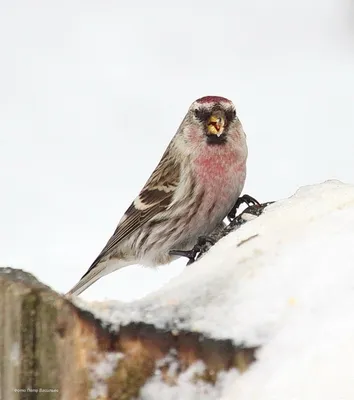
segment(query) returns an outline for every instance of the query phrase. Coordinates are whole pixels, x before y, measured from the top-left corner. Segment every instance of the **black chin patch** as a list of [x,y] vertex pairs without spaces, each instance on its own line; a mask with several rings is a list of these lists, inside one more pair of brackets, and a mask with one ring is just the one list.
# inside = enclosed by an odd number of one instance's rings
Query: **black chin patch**
[[219,144],[217,145],[225,144],[227,140],[227,138],[225,134],[222,134],[218,137],[217,135],[211,134],[207,134],[207,143],[210,144]]

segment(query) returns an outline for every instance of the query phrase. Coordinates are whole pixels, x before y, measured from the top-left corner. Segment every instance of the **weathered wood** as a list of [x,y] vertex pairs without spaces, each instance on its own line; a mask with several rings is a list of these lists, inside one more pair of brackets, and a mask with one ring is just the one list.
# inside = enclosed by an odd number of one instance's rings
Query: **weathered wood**
[[219,371],[236,367],[243,372],[254,359],[254,348],[237,347],[230,340],[214,340],[192,332],[177,332],[161,331],[153,326],[142,323],[123,326],[117,331],[105,326],[91,314],[73,305],[70,301],[39,282],[31,275],[22,271],[3,267],[0,271],[0,377],[1,399],[12,400],[41,400],[68,399],[72,400],[95,399],[126,400],[137,397],[141,386],[159,369],[163,378],[170,384],[175,383],[166,372],[169,365],[168,361],[159,367],[156,362],[173,353],[173,361],[179,364],[177,374],[186,369],[196,361],[203,360],[206,366],[205,374],[198,378],[213,383]]
[[57,373],[57,351],[54,340],[57,312],[55,301],[59,296],[49,288],[41,284],[31,275],[18,270],[8,269],[1,269],[0,278],[0,321],[1,325],[0,336],[0,383],[2,399],[58,399],[57,392],[36,392],[31,389],[57,389],[59,384]]

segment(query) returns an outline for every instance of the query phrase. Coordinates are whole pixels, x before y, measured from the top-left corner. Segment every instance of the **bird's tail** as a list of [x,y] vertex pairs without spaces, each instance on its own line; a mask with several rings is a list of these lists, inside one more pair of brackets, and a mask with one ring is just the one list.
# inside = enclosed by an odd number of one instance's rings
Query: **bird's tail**
[[132,264],[132,263],[126,261],[114,259],[115,260],[109,260],[105,262],[101,262],[97,264],[93,264],[89,269],[82,277],[79,281],[66,295],[69,296],[73,295],[78,296],[90,286],[102,277],[114,271],[125,267]]

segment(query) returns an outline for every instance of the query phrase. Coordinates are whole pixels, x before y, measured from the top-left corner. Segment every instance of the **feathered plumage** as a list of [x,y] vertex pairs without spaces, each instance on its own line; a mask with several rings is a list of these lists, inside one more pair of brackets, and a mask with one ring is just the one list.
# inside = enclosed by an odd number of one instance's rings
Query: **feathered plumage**
[[69,293],[78,295],[99,278],[117,269],[133,264],[141,264],[151,266],[165,264],[174,259],[168,252],[175,248],[182,249],[194,245],[198,236],[210,233],[224,218],[230,210],[242,191],[246,175],[247,146],[245,136],[234,106],[231,101],[221,97],[209,96],[197,100],[192,104],[180,127],[167,148],[156,168],[137,197],[124,214],[111,238],[85,274],[78,283]]

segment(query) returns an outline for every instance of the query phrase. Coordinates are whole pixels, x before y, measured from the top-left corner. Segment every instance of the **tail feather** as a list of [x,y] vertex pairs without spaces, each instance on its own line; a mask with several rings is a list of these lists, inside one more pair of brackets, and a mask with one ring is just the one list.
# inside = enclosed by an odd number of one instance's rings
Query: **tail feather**
[[114,271],[125,267],[132,264],[128,262],[120,260],[115,259],[102,262],[97,264],[97,265],[90,267],[88,271],[84,274],[77,284],[65,295],[69,296],[78,296],[94,283],[102,277]]

